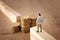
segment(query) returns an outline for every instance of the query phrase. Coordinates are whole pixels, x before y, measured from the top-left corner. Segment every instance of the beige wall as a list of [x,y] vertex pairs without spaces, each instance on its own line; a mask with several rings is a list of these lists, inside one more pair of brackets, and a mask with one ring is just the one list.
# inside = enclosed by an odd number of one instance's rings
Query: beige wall
[[9,18],[4,14],[0,11],[0,34],[6,34],[13,33],[12,28],[13,27],[12,24],[13,24]]
[[32,16],[35,17],[36,17],[39,12],[41,13],[44,18],[44,21],[42,25],[43,25],[43,29],[46,31],[58,40],[60,39],[60,35],[59,37],[60,33],[60,26],[59,28],[60,24],[60,0],[1,0],[8,5],[10,7],[24,16],[28,16],[28,15],[32,17]]

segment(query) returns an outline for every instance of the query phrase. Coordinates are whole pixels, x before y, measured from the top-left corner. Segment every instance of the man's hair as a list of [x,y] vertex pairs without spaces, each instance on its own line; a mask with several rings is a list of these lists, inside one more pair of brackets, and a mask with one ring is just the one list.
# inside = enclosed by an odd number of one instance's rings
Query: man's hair
[[39,15],[40,16],[41,16],[40,12]]

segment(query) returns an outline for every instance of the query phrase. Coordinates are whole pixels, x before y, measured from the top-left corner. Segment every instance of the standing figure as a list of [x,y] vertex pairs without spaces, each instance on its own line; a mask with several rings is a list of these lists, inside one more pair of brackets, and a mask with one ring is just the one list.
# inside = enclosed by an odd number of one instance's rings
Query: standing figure
[[37,32],[39,32],[39,28],[40,28],[40,32],[42,32],[42,27],[41,23],[43,22],[43,18],[42,18],[40,13],[39,13],[36,21],[37,27]]

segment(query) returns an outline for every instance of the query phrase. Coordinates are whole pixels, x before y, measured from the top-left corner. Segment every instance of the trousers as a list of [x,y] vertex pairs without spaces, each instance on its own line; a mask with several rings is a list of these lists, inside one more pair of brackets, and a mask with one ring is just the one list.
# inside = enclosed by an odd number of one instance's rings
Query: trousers
[[39,27],[41,32],[42,32],[42,26],[43,25],[39,24],[37,26],[37,31],[39,31]]

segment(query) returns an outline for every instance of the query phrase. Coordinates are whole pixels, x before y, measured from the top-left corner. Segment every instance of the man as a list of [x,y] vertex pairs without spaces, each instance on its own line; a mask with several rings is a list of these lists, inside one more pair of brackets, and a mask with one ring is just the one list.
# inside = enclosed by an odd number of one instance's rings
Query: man
[[39,26],[40,28],[40,32],[42,32],[42,28],[41,24],[43,21],[43,17],[42,19],[40,12],[39,14],[36,21],[37,25],[37,32],[39,32]]

